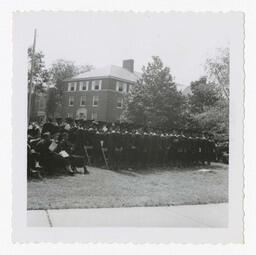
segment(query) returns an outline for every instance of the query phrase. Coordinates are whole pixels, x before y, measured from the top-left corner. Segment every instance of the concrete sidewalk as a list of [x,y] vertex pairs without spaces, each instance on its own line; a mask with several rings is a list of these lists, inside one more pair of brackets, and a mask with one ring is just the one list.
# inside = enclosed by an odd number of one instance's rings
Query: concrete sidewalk
[[30,227],[211,227],[222,228],[228,226],[228,203],[223,203],[221,204],[193,205],[162,207],[144,207],[122,208],[85,209],[70,209],[48,210],[31,210],[27,211],[27,225]]

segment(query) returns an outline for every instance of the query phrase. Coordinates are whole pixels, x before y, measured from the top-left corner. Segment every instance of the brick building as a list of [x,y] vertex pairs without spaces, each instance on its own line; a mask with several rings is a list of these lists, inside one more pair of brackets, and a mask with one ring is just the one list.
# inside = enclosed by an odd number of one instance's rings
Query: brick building
[[106,67],[100,68],[84,73],[78,75],[64,81],[64,92],[61,113],[61,117],[65,118],[69,117],[79,119],[97,120],[102,121],[113,122],[118,121],[123,110],[123,99],[125,94],[128,93],[131,88],[136,82],[140,78],[141,74],[134,71],[134,61],[130,59],[123,61],[123,66],[121,67],[111,65]]

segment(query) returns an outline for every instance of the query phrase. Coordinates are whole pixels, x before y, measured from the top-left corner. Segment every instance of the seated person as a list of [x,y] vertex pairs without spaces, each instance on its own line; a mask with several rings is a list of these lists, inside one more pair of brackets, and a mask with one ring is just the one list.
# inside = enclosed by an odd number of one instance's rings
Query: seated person
[[33,176],[37,176],[38,178],[42,178],[42,177],[38,168],[38,160],[37,162],[38,157],[38,153],[35,152],[28,139],[27,148],[27,173],[28,177]]
[[28,176],[34,169],[35,171],[36,163],[36,159],[34,155],[30,145],[29,144],[28,142],[27,147],[27,166]]
[[42,139],[37,143],[36,147],[36,151],[40,154],[39,159],[39,161],[40,165],[44,167],[47,172],[48,170],[51,174],[54,170],[65,168],[65,169],[68,173],[73,174],[73,169],[72,171],[71,166],[69,158],[62,157],[57,151],[58,145],[55,140],[52,140],[49,132],[47,132],[42,135]]
[[71,166],[74,172],[78,172],[76,168],[76,166],[80,166],[84,167],[84,173],[88,172],[86,168],[84,160],[84,156],[77,155],[74,150],[75,149],[73,145],[69,140],[69,138],[68,133],[64,132],[62,135],[60,140],[59,141],[56,151],[58,153],[67,160],[70,160]]
[[39,126],[35,123],[31,123],[28,128],[28,135],[35,139],[36,138],[40,137],[40,130]]
[[72,147],[72,143],[69,142],[68,137],[68,132],[67,134],[66,132],[62,134],[59,138],[58,146],[57,147],[56,152],[66,151],[70,156],[71,153],[73,148]]

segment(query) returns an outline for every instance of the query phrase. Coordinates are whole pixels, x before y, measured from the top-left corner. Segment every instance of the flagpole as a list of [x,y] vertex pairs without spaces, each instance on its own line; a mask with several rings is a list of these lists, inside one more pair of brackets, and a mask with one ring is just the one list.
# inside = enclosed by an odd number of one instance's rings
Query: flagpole
[[31,68],[31,74],[28,90],[29,93],[28,98],[28,113],[27,120],[28,124],[29,124],[31,117],[31,107],[32,95],[34,92],[33,83],[34,67],[34,59],[36,43],[37,30],[35,28],[34,30],[34,38],[32,50]]

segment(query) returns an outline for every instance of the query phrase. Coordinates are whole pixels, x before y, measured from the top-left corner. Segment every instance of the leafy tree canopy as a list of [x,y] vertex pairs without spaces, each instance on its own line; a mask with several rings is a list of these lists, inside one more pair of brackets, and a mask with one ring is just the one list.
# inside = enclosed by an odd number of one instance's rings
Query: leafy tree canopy
[[93,68],[91,65],[79,66],[75,65],[74,62],[61,59],[59,59],[50,66],[49,72],[51,76],[51,81],[57,88],[57,89],[61,90],[62,83],[64,79],[69,78],[78,74],[89,71]]
[[215,58],[208,58],[205,64],[205,70],[208,76],[209,81],[213,82],[214,83],[219,87],[222,94],[228,101],[229,99],[229,81],[230,63],[230,59],[229,48],[220,48],[217,50],[217,54]]
[[60,106],[61,106],[63,91],[63,80],[84,72],[90,71],[93,67],[90,65],[82,65],[78,66],[74,64],[74,62],[61,59],[60,59],[53,63],[49,69],[50,79],[51,83],[55,86],[55,89],[52,89],[49,91],[49,95],[47,103],[47,113],[48,117],[49,115],[53,117],[59,105]]
[[219,86],[213,83],[207,83],[206,77],[203,77],[198,80],[191,83],[191,87],[192,95],[188,96],[189,100],[190,118],[190,126],[204,131],[210,132],[214,134],[216,138],[224,139],[228,139],[229,130],[229,106],[226,98],[222,96],[219,92]]
[[189,101],[191,108],[191,112],[194,113],[200,113],[204,112],[206,108],[212,106],[216,105],[216,104],[220,97],[219,94],[217,87],[212,83],[207,83],[207,79],[206,77],[202,77],[198,80],[193,82],[191,82],[191,89],[192,95],[189,95]]
[[228,140],[229,136],[229,107],[228,109],[226,102],[222,101],[220,101],[214,106],[206,108],[205,111],[197,114],[192,114],[191,116],[194,124],[195,123],[196,123],[196,127],[203,131],[212,132],[210,133],[214,134],[215,138],[222,140]]
[[[33,88],[33,92],[38,92],[43,91],[43,84],[49,81],[49,73],[46,67],[45,68],[44,55],[42,51],[39,51],[34,54],[33,73],[33,78],[32,82]],[[32,75],[31,71],[32,61],[32,47],[29,47],[28,50],[28,86],[30,86],[30,84]],[[30,87],[28,88],[31,89]]]
[[143,67],[142,78],[136,83],[131,91],[129,96],[127,99],[127,107],[125,112],[127,119],[135,123],[152,126],[165,126],[171,128],[176,128],[180,126],[184,118],[185,97],[182,96],[181,92],[178,92],[169,69],[168,67],[164,67],[163,63],[159,57],[154,56],[152,62],[148,63],[148,65]]

